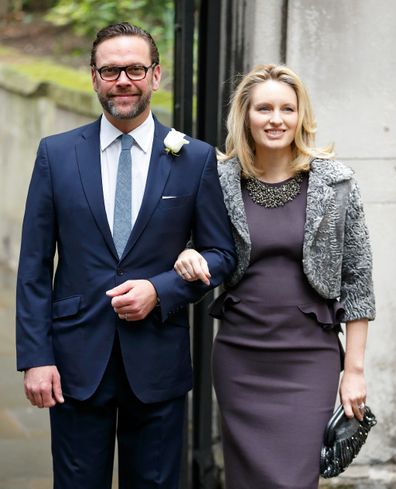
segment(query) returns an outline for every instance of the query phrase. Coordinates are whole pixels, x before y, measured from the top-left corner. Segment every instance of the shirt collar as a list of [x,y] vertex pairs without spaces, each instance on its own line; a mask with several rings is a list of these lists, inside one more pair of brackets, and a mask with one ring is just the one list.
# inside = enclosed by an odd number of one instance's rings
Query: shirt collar
[[[134,139],[136,143],[144,153],[148,152],[154,133],[154,126],[155,128],[152,112],[150,112],[149,115],[143,123],[129,133]],[[100,141],[101,151],[106,150],[122,133],[119,129],[112,125],[104,115],[102,115],[100,129]]]

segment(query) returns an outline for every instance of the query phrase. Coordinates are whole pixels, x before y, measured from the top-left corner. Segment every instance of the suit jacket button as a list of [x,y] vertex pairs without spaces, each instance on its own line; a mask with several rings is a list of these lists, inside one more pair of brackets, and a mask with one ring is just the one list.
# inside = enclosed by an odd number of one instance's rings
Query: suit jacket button
[[117,275],[119,276],[123,276],[125,274],[124,270],[120,269],[117,269]]

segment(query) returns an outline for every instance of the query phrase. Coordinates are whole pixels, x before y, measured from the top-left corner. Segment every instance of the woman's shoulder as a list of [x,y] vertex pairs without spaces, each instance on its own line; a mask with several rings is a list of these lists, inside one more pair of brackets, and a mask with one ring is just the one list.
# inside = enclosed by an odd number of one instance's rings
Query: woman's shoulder
[[222,189],[225,202],[228,208],[230,202],[235,202],[241,200],[241,167],[239,162],[237,158],[232,158],[224,160],[218,160],[218,169],[220,184]]
[[239,185],[241,176],[241,166],[238,159],[235,157],[223,160],[218,160],[217,167],[220,180],[222,187],[229,186],[233,187],[235,185]]
[[323,179],[326,183],[331,184],[347,180],[351,180],[353,178],[354,172],[350,167],[343,163],[337,160],[329,159],[325,159],[315,158],[311,163],[311,170],[312,174],[318,178]]
[[237,157],[231,157],[233,158],[222,159],[218,159],[217,165],[218,171],[220,175],[230,173],[240,172],[241,168],[241,166]]

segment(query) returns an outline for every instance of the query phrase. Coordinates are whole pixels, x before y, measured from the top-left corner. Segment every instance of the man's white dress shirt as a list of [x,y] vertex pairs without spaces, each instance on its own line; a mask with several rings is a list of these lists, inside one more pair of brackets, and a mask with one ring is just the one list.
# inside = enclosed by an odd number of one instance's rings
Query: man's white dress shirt
[[[153,141],[155,125],[151,111],[146,120],[138,127],[129,133],[134,139],[134,143],[131,149],[132,166],[131,193],[132,206],[131,227],[133,227],[138,215],[142,202],[147,179]],[[121,142],[118,138],[123,133],[109,122],[106,117],[102,114],[100,129],[101,165],[101,169],[103,192],[105,208],[109,225],[113,234],[114,206],[119,156],[121,151]]]

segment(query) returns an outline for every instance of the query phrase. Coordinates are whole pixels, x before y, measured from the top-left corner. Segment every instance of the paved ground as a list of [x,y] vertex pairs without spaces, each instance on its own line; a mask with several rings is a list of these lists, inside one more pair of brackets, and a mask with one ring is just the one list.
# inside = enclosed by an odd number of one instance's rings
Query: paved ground
[[[15,322],[14,318],[15,312],[15,278],[0,267],[0,432],[0,489],[52,489],[52,475],[50,446],[49,417],[47,408],[42,410],[32,407],[25,397],[23,390],[23,374],[16,372],[15,349]],[[115,476],[113,487],[117,487]]]
[[15,371],[14,322],[14,278],[0,268],[1,277],[0,300],[0,439],[0,489],[49,489],[51,485],[50,451],[48,421],[48,411],[31,407],[24,395],[22,381],[22,374]]

